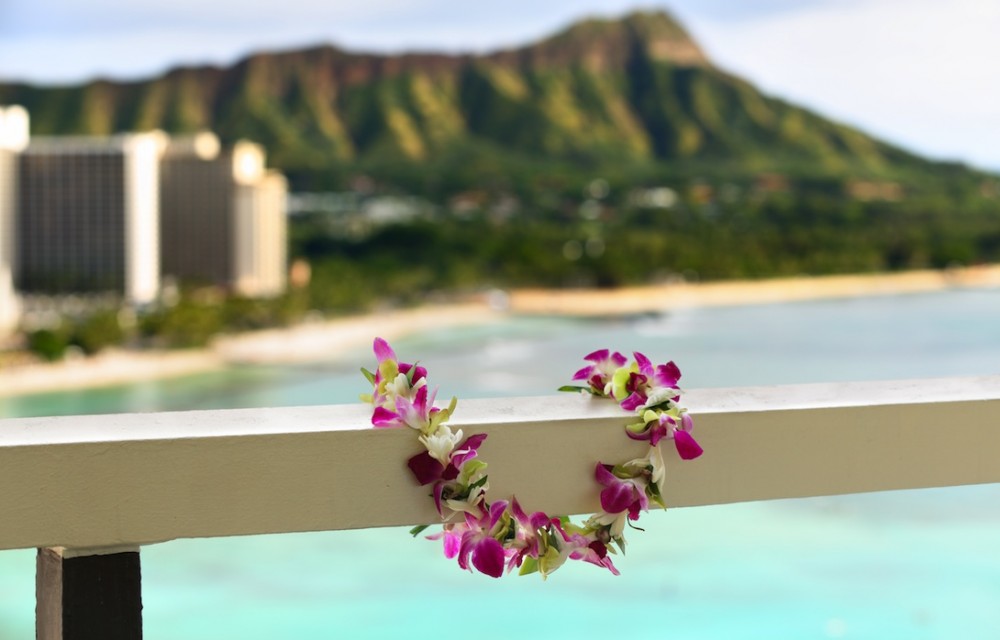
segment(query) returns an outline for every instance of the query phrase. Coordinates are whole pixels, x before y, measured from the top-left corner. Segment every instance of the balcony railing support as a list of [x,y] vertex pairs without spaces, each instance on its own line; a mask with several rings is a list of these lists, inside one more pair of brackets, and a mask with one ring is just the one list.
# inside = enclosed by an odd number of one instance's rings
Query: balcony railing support
[[140,640],[142,636],[140,562],[138,548],[98,550],[68,550],[60,548],[38,548],[36,565],[36,640]]

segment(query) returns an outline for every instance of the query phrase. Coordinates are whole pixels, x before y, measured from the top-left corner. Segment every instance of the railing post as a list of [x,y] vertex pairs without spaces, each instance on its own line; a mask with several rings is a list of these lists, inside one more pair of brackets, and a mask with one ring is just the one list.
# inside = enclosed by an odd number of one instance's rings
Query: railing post
[[110,549],[88,549],[38,548],[36,565],[36,640],[138,640],[142,638],[140,562],[138,547]]

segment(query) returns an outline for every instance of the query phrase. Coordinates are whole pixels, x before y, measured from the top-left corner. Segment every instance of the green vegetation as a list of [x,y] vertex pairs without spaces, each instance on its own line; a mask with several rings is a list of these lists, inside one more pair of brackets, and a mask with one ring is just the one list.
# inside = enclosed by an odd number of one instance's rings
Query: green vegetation
[[109,346],[119,344],[125,339],[125,333],[120,324],[117,312],[108,310],[95,313],[75,325],[73,333],[70,339],[70,343],[79,346],[85,354],[92,355]]
[[408,221],[379,226],[369,220],[352,232],[343,220],[316,212],[292,220],[290,255],[312,264],[311,285],[274,301],[252,301],[189,290],[177,304],[148,312],[124,332],[108,313],[28,336],[33,351],[55,359],[71,344],[89,353],[120,342],[169,347],[201,346],[215,333],[285,325],[316,309],[325,314],[365,311],[380,303],[408,305],[438,294],[517,286],[615,286],[678,278],[716,279],[895,270],[1000,261],[1000,179],[957,164],[929,161],[756,90],[753,86],[712,66],[681,26],[664,13],[636,13],[616,21],[589,19],[534,45],[488,55],[355,55],[330,47],[250,57],[229,68],[186,68],[146,81],[51,88],[0,83],[0,103],[20,103],[30,110],[34,134],[93,134],[159,128],[175,133],[213,129],[227,142],[246,137],[266,145],[270,164],[289,175],[293,191],[349,191],[362,182],[364,194],[415,196],[430,205]]
[[128,310],[103,309],[78,317],[63,317],[56,326],[34,330],[26,333],[26,349],[44,361],[62,360],[72,348],[87,356],[113,346],[133,346],[174,349],[204,347],[217,334],[286,326],[301,321],[308,310],[308,294],[304,291],[294,291],[278,298],[254,300],[236,296],[226,296],[216,289],[186,290],[175,304],[161,305],[144,311],[135,318]]
[[949,199],[917,195],[896,201],[860,201],[843,194],[841,188],[823,182],[782,193],[765,194],[731,183],[716,187],[703,183],[691,190],[700,197],[681,198],[670,208],[631,207],[625,194],[611,190],[606,199],[581,205],[579,198],[548,210],[525,210],[501,220],[487,210],[459,217],[448,215],[380,228],[360,240],[331,234],[321,215],[306,216],[293,223],[293,253],[312,262],[311,306],[324,311],[361,308],[379,298],[404,304],[433,292],[480,290],[487,287],[545,286],[550,287],[596,286],[606,287],[653,282],[679,277],[702,279],[758,278],[808,274],[857,273],[1000,262],[1000,207],[997,200],[969,192]]
[[28,350],[47,361],[54,361],[62,359],[70,348],[79,349],[83,354],[92,355],[107,347],[121,344],[126,336],[119,323],[117,310],[101,310],[78,318],[62,318],[56,326],[38,329],[27,333],[26,338]]
[[69,344],[69,342],[66,330],[61,327],[53,329],[42,329],[31,332],[27,335],[27,342],[28,350],[37,355],[44,360],[49,361],[54,361],[62,359]]
[[177,303],[145,313],[139,320],[138,337],[142,344],[162,348],[191,348],[205,346],[216,334],[286,326],[301,320],[308,309],[304,292],[297,291],[272,299],[249,299],[237,296],[224,296],[212,289],[185,293]]
[[439,212],[415,220],[375,227],[360,236],[352,235],[320,213],[295,217],[291,227],[291,257],[308,260],[313,268],[310,286],[267,301],[228,296],[215,289],[186,290],[176,303],[145,311],[132,328],[122,329],[117,314],[105,311],[28,334],[29,349],[46,360],[58,360],[71,345],[90,355],[109,345],[126,344],[165,348],[201,347],[219,333],[286,326],[302,320],[312,310],[329,316],[369,311],[381,305],[405,306],[494,287],[608,287],[664,281],[678,278],[706,280],[934,268],[1000,261],[1000,206],[990,190],[955,181],[949,197],[942,197],[934,185],[913,186],[898,201],[861,201],[836,180],[803,179],[780,192],[766,192],[752,182],[713,182],[702,179],[679,184],[667,208],[635,203],[642,190],[624,188],[624,183],[598,189],[600,198],[582,198],[586,185],[567,183],[565,190],[551,194],[549,206],[499,211],[487,199],[480,208],[458,214]]

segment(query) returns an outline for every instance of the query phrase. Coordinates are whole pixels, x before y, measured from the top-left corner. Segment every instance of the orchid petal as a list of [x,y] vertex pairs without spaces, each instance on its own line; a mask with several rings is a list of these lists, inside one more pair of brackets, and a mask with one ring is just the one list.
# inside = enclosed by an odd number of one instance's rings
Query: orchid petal
[[635,493],[633,485],[623,482],[620,482],[610,485],[601,492],[600,497],[601,505],[603,510],[609,513],[619,513],[629,508],[635,500]]
[[510,509],[513,516],[522,527],[536,531],[539,529],[546,528],[549,524],[549,516],[542,512],[534,512],[529,516],[525,513],[515,496],[511,498]]
[[[647,441],[651,439],[651,429],[643,423],[637,423],[634,425],[628,425],[625,430],[626,435],[632,440]],[[635,431],[629,427],[634,427],[633,426],[641,427],[642,431]]]
[[475,434],[467,438],[460,448],[473,451],[477,450],[482,443],[487,438],[487,434]]
[[595,480],[604,486],[609,486],[619,481],[619,480],[610,470],[609,465],[606,465],[599,463],[595,467]]
[[379,363],[381,363],[386,360],[397,360],[397,356],[389,345],[387,341],[379,337],[374,339],[373,347],[374,353]]
[[490,505],[489,516],[489,526],[491,530],[503,515],[507,508],[508,502],[503,500],[499,500]]
[[444,518],[442,503],[443,505],[443,495],[444,483],[439,482],[434,485],[433,492],[433,498],[438,514]]
[[458,555],[461,545],[461,537],[447,530],[444,534],[443,539],[444,553],[446,558],[450,559],[454,558]]
[[602,362],[608,358],[610,353],[608,349],[601,349],[584,356],[584,360],[594,362]]
[[602,565],[606,567],[614,576],[620,576],[621,574],[619,570],[615,566],[610,558],[606,558],[602,561]]
[[693,420],[689,414],[685,413],[681,417],[681,430],[689,432],[693,429]]
[[687,431],[677,430],[674,434],[674,439],[676,448],[681,458],[685,460],[690,460],[696,458],[703,454],[703,449]]
[[400,418],[398,414],[381,407],[376,407],[373,412],[371,422],[376,427],[386,427],[397,426]]
[[547,528],[550,523],[550,517],[544,513],[539,511],[531,514],[529,522],[531,527],[535,530],[543,529]]
[[598,540],[594,540],[596,541],[591,542],[588,546],[596,555],[599,559],[604,559],[607,555],[607,548],[605,544]]
[[458,446],[452,456],[451,463],[457,467],[461,467],[466,461],[476,457],[478,448],[486,438],[488,434],[477,434],[468,437],[465,441]]
[[457,559],[459,566],[463,569],[467,569],[471,572],[468,562],[469,561],[469,557],[473,550],[473,546],[474,542],[469,532],[466,532],[462,537]]
[[573,375],[572,380],[585,380],[589,378],[594,369],[592,365],[583,368],[579,370]]
[[621,400],[620,406],[627,411],[633,411],[644,405],[646,401],[646,398],[638,392],[634,392],[622,401]]
[[654,373],[652,364],[648,357],[639,352],[633,352],[633,355],[641,373],[649,377],[653,377]]
[[460,474],[459,468],[454,464],[454,461],[453,461],[447,465],[442,472],[441,479],[447,481],[455,480]]
[[661,423],[656,423],[649,429],[649,435],[650,445],[654,447],[658,444],[661,439],[667,436],[669,429]]
[[681,373],[675,362],[671,361],[664,365],[659,365],[656,369],[656,373],[655,378],[658,383],[664,386],[676,388],[681,377]]
[[629,394],[627,387],[631,378],[632,372],[629,368],[621,367],[616,370],[612,376],[611,383],[612,390],[611,394],[613,398],[620,401],[626,398]]
[[529,521],[528,517],[517,500],[513,495],[510,504],[510,509],[513,516],[519,523],[523,525]]
[[428,452],[424,451],[412,457],[408,460],[407,464],[417,481],[421,486],[426,485],[441,479],[445,467],[437,460],[432,457]]
[[501,577],[503,573],[505,562],[505,556],[503,547],[500,542],[490,537],[486,537],[475,546],[472,551],[472,563],[475,568],[482,573],[495,578]]
[[428,390],[426,384],[418,389],[413,402],[413,406],[420,416],[426,416],[428,401]]

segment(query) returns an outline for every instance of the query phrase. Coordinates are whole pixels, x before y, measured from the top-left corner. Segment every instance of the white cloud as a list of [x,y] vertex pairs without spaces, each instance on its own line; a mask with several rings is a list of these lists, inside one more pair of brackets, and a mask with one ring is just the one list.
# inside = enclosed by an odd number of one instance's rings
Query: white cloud
[[989,0],[952,0],[946,4],[932,0],[871,0],[842,6],[828,6],[736,24],[711,23],[702,25],[710,50],[724,67],[754,79],[765,89],[870,130],[898,142],[936,156],[960,158],[1000,169],[1000,69],[994,62],[1000,58],[1000,4]]

